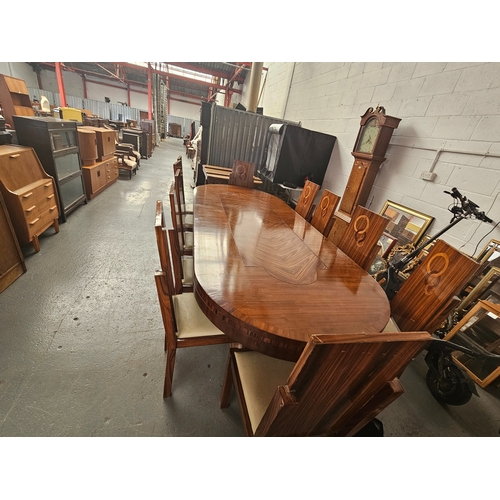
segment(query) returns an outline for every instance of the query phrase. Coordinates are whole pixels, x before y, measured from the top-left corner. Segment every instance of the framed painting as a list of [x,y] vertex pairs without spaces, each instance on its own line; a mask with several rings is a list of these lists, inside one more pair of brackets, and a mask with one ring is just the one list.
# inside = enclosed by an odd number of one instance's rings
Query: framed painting
[[380,238],[378,243],[379,243],[381,247],[378,253],[378,255],[384,259],[386,259],[394,246],[397,242],[397,238],[396,238],[389,234],[384,232]]
[[428,228],[434,219],[434,217],[393,202],[387,200],[380,213],[390,219],[385,232],[397,239],[398,245],[417,244]]
[[486,262],[486,261],[490,262],[500,257],[500,240],[492,239],[483,249],[480,253],[476,260],[482,263]]
[[[444,338],[480,353],[482,352],[500,354],[500,305],[480,300]],[[459,351],[454,351],[452,355],[455,362],[461,367],[466,370],[473,380],[483,388],[487,386],[500,375],[500,361],[483,356],[472,357]]]

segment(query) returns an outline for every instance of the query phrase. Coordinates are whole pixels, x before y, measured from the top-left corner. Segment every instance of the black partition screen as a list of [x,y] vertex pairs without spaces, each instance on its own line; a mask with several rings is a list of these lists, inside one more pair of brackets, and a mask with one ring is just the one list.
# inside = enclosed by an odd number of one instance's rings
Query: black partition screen
[[[320,185],[322,184],[333,149],[336,140],[335,136],[291,125],[276,126],[269,133],[269,145],[274,140],[276,144],[274,153],[268,146],[265,176],[278,184],[286,183],[295,185],[299,187],[303,187],[305,180],[308,179]],[[280,137],[278,141],[276,134]]]

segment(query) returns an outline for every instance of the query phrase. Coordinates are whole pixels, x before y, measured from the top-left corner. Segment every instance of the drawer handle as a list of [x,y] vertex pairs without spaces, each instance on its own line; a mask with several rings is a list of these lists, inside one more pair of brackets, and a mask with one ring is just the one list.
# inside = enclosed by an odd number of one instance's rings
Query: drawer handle
[[34,192],[31,192],[27,193],[23,195],[23,199],[26,199],[30,197],[33,193]]
[[52,186],[52,183],[50,182],[46,183],[48,184],[44,184],[44,187],[47,188]]
[[51,212],[55,210],[57,207],[55,206],[51,206],[53,207],[49,208],[49,212],[50,210]]
[[54,196],[54,194],[52,194],[48,196],[47,195],[46,199],[49,200],[53,198]]
[[30,213],[34,208],[35,210],[36,206],[32,206],[32,207],[25,209],[25,212]]
[[10,155],[10,158],[14,159],[19,157],[21,155],[19,154],[12,154],[14,155]]
[[33,225],[37,223],[40,219],[39,217],[34,220],[29,222],[30,225]]

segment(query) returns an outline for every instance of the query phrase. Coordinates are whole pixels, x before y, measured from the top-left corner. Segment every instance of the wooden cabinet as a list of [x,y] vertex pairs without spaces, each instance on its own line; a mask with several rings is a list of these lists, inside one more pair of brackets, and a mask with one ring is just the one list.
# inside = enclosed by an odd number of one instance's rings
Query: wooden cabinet
[[90,166],[95,165],[96,161],[98,157],[97,140],[95,131],[88,127],[78,127],[78,134],[80,153],[81,158],[83,166]]
[[0,189],[2,194],[18,240],[21,245],[32,243],[36,252],[40,250],[38,236],[52,225],[58,233],[59,229],[58,221],[59,213],[56,188],[54,179],[45,172],[37,156],[32,148],[15,145],[2,145],[0,149]]
[[24,80],[15,78],[5,75],[0,75],[0,101],[3,111],[3,115],[7,124],[14,128],[14,125],[12,117],[13,115],[34,116],[34,111],[32,107],[27,87]]
[[97,147],[97,160],[100,162],[112,158],[116,149],[116,142],[115,144],[116,133],[114,130],[98,127],[82,127],[94,131],[96,135]]
[[61,222],[66,222],[68,214],[82,204],[87,203],[84,187],[78,142],[78,138],[76,122],[72,121],[49,117],[27,117],[15,116],[14,120],[18,142],[23,145],[33,147],[45,171],[54,178],[58,195],[60,218]]
[[88,199],[91,200],[118,179],[118,165],[116,157],[102,162],[99,162],[92,166],[83,166],[82,169],[86,192]]
[[142,120],[140,125],[142,130],[147,133],[147,157],[151,156],[155,145],[156,139],[155,122],[152,120]]
[[24,262],[24,258],[21,250],[2,195],[0,192],[0,293],[3,291],[26,271],[26,267]]

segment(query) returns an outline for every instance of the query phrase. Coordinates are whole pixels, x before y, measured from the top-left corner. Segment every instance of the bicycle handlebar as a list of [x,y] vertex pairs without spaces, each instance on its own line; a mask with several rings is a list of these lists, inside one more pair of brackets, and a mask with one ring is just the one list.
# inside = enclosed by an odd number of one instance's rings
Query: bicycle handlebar
[[476,219],[478,219],[484,222],[491,223],[494,221],[485,215],[484,211],[479,211],[479,206],[475,203],[468,199],[457,190],[454,186],[451,191],[444,191],[445,193],[450,195],[454,198],[460,201],[461,207],[456,206],[449,210],[455,215],[460,214],[465,216],[470,215],[474,215]]

